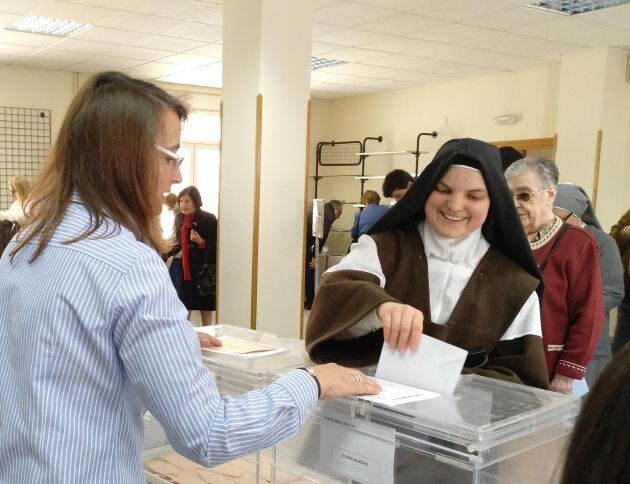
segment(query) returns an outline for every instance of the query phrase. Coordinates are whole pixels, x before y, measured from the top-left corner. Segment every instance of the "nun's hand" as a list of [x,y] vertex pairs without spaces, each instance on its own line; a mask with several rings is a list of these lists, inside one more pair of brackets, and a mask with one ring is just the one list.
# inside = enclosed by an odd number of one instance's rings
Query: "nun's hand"
[[377,307],[376,313],[383,326],[384,338],[392,349],[397,348],[400,352],[404,352],[408,348],[414,350],[418,348],[423,329],[423,322],[424,318],[422,312],[411,306],[393,302],[386,302]]

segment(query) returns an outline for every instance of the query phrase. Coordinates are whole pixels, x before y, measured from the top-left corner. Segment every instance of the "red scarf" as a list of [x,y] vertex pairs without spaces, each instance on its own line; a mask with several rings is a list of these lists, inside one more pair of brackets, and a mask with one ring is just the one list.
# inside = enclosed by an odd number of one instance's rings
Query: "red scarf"
[[189,252],[188,254],[189,246],[189,234],[192,227],[192,221],[194,217],[194,214],[189,214],[184,216],[180,237],[181,243],[182,254],[181,256],[184,276],[183,279],[184,281],[188,281],[192,280],[189,263]]

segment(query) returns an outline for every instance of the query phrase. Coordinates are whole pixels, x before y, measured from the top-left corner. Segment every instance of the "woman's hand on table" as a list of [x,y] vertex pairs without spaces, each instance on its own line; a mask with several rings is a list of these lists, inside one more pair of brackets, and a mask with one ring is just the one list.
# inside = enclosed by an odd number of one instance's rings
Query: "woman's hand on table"
[[321,390],[321,399],[326,400],[359,395],[371,395],[380,393],[380,386],[360,371],[345,367],[332,363],[316,366],[312,368],[320,384]]
[[202,348],[207,347],[218,347],[222,346],[222,342],[216,338],[205,333],[198,332],[196,331],[197,336],[199,343]]
[[376,313],[383,326],[383,330],[384,340],[388,343],[390,348],[403,352],[408,349],[414,350],[418,348],[423,329],[423,322],[424,318],[421,311],[411,306],[393,302],[386,302],[379,305],[376,310]]
[[573,385],[574,379],[560,374],[556,373],[552,380],[550,384],[550,390],[560,393],[569,394],[573,393]]

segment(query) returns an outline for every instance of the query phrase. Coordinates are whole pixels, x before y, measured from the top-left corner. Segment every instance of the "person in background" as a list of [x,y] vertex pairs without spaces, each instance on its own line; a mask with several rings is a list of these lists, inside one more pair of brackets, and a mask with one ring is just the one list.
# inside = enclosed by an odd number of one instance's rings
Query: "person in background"
[[612,348],[613,353],[618,350],[630,341],[630,210],[628,210],[612,228],[610,234],[615,240],[619,249],[621,256],[624,273],[625,295],[623,300],[617,310],[617,324],[613,341]]
[[588,365],[585,375],[588,386],[592,387],[603,369],[611,359],[611,348],[609,334],[609,323],[610,311],[619,305],[624,296],[624,287],[623,268],[618,248],[613,238],[602,230],[589,198],[581,187],[569,184],[559,184],[554,204],[553,212],[566,223],[583,228],[591,234],[597,242],[602,280],[604,312],[604,323],[594,357]]
[[414,179],[407,171],[400,169],[395,169],[387,174],[382,184],[383,193],[385,198],[392,198],[397,202],[401,199],[409,188],[413,185]]
[[[312,221],[313,219],[312,206],[308,207],[306,220],[306,255],[305,292],[304,308],[310,310],[315,296],[315,238],[312,233]],[[324,204],[324,213],[323,232],[322,237],[319,242],[319,252],[321,253],[326,242],[333,224],[336,220],[340,218],[343,212],[343,205],[341,201],[337,200],[332,200]]]
[[366,207],[359,211],[355,215],[355,221],[351,233],[353,241],[356,242],[360,236],[368,232],[371,227],[389,210],[389,206],[379,205],[380,197],[376,191],[368,190],[361,195],[361,203]]
[[8,184],[10,192],[14,201],[8,210],[4,211],[0,211],[0,220],[6,220],[15,223],[19,225],[23,225],[25,221],[24,204],[28,196],[30,185],[27,179],[22,176],[15,176],[10,179]]
[[553,213],[553,203],[556,196],[559,173],[556,164],[551,160],[541,157],[527,157],[514,163],[506,170],[505,175],[518,213],[543,280],[545,289],[542,306],[542,327],[543,341],[551,390],[563,393],[572,393],[574,380],[582,380],[587,367],[593,356],[604,321],[601,274],[597,244],[593,236],[583,229],[566,224]]
[[501,159],[502,168],[504,172],[510,166],[515,162],[523,158],[523,154],[512,146],[504,146],[499,148],[499,152]]
[[630,440],[628,436],[630,430],[630,345],[626,345],[617,351],[584,401],[566,451],[563,470],[560,484],[630,483]]
[[179,297],[189,312],[187,317],[191,318],[191,311],[200,310],[202,325],[212,324],[212,313],[216,308],[216,294],[200,295],[195,288],[196,278],[196,269],[205,264],[209,264],[216,272],[217,240],[217,221],[216,216],[208,212],[201,210],[202,202],[198,188],[190,186],[181,191],[177,197],[180,213],[176,217],[176,226],[175,230],[176,244],[171,251],[173,255],[173,260],[169,268],[169,273],[178,293]]
[[175,233],[176,227],[175,223],[176,217],[181,212],[179,208],[178,198],[175,193],[169,193],[166,197],[160,219],[162,227],[162,231],[164,236],[167,240],[171,240],[172,244],[176,244],[176,238]]
[[540,277],[501,170],[498,151],[494,146],[475,139],[453,139],[443,145],[403,198],[374,225],[369,234],[362,236],[343,260],[325,273],[306,327],[305,343],[311,359],[317,362],[331,361],[361,368],[377,363],[384,343],[400,351],[418,348],[422,332],[464,349],[477,356],[467,359],[464,372],[471,373],[547,389],[549,384],[541,340],[540,306],[537,291],[540,285]]
[[27,223],[13,240],[0,261],[0,427],[0,484],[45,483],[83,484],[99,482],[145,484],[141,460],[143,445],[143,415],[148,411],[161,424],[174,450],[201,465],[212,466],[272,445],[295,434],[315,410],[318,399],[378,393],[380,387],[358,371],[331,365],[313,367],[312,373],[296,368],[267,386],[237,397],[221,397],[213,373],[201,363],[200,340],[186,317],[186,310],[177,296],[159,254],[165,247],[158,220],[165,194],[181,180],[180,132],[188,110],[179,100],[153,84],[116,72],[105,72],[88,79],[71,102],[50,155],[28,198]]

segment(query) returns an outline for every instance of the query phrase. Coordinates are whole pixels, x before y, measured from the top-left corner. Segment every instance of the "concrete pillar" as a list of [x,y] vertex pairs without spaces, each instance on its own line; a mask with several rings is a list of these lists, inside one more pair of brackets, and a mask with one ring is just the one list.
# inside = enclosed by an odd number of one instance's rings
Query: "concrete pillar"
[[307,138],[307,113],[310,94],[310,69],[312,18],[311,1],[279,0],[231,0],[224,3],[222,160],[220,177],[218,306],[219,322],[250,327],[286,336],[298,337],[302,307],[303,240]]

